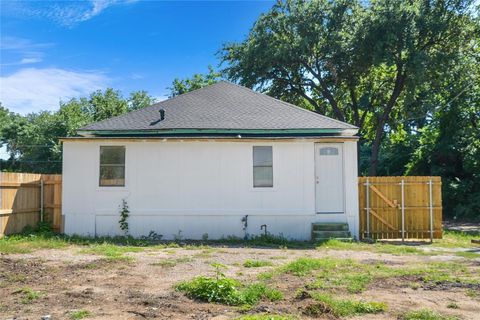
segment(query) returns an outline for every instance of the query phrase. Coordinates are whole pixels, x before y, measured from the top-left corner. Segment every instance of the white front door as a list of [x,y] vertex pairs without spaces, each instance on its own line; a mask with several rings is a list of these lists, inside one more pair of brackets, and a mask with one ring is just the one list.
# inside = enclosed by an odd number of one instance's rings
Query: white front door
[[339,143],[315,143],[315,159],[316,203],[316,212],[320,214],[325,213],[344,213],[344,188],[343,165],[343,144]]

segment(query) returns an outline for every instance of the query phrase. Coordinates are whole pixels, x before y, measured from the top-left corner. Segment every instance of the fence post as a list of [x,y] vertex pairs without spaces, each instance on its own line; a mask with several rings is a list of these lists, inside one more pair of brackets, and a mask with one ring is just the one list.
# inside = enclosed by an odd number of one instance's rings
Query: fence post
[[369,197],[370,191],[370,185],[368,177],[365,184],[366,188],[366,218],[367,234],[367,238],[370,238],[370,195]]
[[43,178],[40,178],[40,221],[43,222],[44,222],[44,182]]
[[405,185],[404,180],[402,177],[401,184],[401,205],[402,223],[402,231],[401,229],[402,237],[402,243],[405,239],[405,198],[404,191]]
[[429,185],[429,212],[430,230],[430,240],[433,244],[433,227],[434,229],[433,222],[433,207],[432,184],[432,180],[431,177],[428,183]]

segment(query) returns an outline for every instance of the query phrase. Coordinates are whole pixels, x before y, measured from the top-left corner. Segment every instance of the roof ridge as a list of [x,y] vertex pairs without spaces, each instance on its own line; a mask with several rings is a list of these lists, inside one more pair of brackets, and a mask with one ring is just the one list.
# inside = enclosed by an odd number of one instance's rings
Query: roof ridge
[[300,110],[319,117],[345,125],[351,126],[352,129],[356,128],[357,129],[359,128],[346,122],[341,121],[309,110],[281,100],[263,93],[259,92],[256,91],[250,88],[231,82],[227,81],[223,81],[223,82],[234,85],[242,89],[247,90],[256,94],[270,98],[275,100],[291,108],[299,109]]

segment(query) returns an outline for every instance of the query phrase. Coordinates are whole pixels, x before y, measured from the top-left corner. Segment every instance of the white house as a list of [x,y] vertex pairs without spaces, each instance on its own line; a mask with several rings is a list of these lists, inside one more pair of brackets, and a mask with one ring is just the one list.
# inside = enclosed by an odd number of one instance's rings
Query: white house
[[167,239],[178,237],[185,239],[215,239],[232,236],[239,237],[268,233],[292,239],[309,240],[315,225],[327,223],[340,223],[347,227],[353,237],[358,237],[359,224],[357,182],[357,128],[353,126],[295,106],[228,82],[220,82],[210,86],[166,100],[148,107],[86,126],[78,131],[79,137],[63,139],[63,201],[64,229],[67,234],[97,236],[122,234],[119,225],[119,213],[122,199],[126,200],[130,210],[129,233],[134,236],[146,235],[153,231]]

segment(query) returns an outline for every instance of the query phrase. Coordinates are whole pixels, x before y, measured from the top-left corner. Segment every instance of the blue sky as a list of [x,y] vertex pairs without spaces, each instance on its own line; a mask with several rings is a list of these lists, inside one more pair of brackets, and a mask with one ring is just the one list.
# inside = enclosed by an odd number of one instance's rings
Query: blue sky
[[163,100],[168,92],[167,88],[175,77],[187,77],[193,74],[206,72],[208,65],[218,66],[219,61],[215,54],[223,43],[242,40],[260,14],[269,10],[274,1],[146,1],[124,0],[90,0],[86,1],[1,1],[0,66],[0,102],[11,110],[22,114],[43,110],[56,110],[60,99],[65,100],[73,97],[84,96],[95,90],[110,87],[121,90],[125,96],[133,90],[145,90]]

